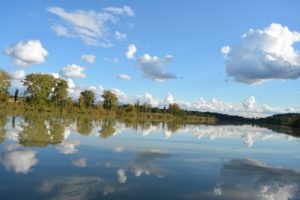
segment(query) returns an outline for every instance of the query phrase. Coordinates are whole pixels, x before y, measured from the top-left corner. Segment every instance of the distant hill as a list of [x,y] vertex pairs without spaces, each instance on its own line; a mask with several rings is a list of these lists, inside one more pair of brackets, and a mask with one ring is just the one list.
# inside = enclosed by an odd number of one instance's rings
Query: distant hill
[[277,114],[269,117],[257,119],[255,121],[260,124],[267,124],[280,125],[287,126],[295,128],[300,128],[300,114],[292,113],[288,113],[286,114]]

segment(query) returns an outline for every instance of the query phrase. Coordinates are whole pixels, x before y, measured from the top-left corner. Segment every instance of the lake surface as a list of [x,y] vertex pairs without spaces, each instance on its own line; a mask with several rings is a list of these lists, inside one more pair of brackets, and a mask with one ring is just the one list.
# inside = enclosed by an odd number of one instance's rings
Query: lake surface
[[45,199],[49,200],[114,199],[196,199],[280,200],[300,199],[300,139],[289,135],[274,132],[268,129],[246,125],[237,126],[231,125],[216,126],[196,125],[186,125],[173,123],[118,121],[111,119],[92,120],[87,118],[64,119],[56,117],[23,117],[0,116],[0,199],[7,200],[24,200]]

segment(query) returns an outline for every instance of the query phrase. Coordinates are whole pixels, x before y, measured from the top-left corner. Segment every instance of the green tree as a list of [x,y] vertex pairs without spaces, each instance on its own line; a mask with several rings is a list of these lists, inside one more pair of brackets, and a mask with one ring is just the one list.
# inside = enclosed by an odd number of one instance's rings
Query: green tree
[[[79,107],[81,107],[80,103],[81,105],[82,103],[85,107],[90,108],[88,107],[93,107],[95,102],[95,93],[93,91],[89,90],[85,90],[81,92],[79,99]],[[83,104],[82,102],[83,100]]]
[[46,104],[55,86],[55,79],[52,75],[46,74],[30,74],[28,75],[27,75],[24,81],[24,86],[26,87],[25,94],[29,95],[28,100],[29,103],[34,106],[40,108],[46,106]]
[[115,108],[117,104],[118,99],[115,94],[108,90],[105,90],[103,94],[102,93],[102,97],[104,100],[103,105],[104,109],[109,110],[111,110]]
[[179,114],[181,111],[181,109],[179,105],[175,103],[169,105],[169,109],[168,109],[170,113],[175,114]]
[[56,105],[62,106],[63,105],[66,103],[67,95],[68,95],[67,91],[68,85],[66,81],[62,79],[58,78],[54,79],[54,88],[53,93],[51,97],[52,100],[55,104]]
[[0,102],[7,102],[9,98],[9,88],[11,84],[11,77],[8,73],[1,69],[0,70]]

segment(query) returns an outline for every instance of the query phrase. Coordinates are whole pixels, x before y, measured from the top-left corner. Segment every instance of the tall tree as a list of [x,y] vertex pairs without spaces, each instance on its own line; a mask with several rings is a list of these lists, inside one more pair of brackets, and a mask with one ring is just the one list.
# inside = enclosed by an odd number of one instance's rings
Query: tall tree
[[54,87],[55,87],[55,79],[52,75],[46,74],[31,74],[27,75],[24,81],[24,86],[26,87],[25,94],[29,95],[28,99],[30,103],[31,104],[36,107],[44,107],[49,99]]
[[67,92],[68,85],[66,81],[62,79],[58,78],[54,79],[54,88],[53,93],[51,97],[52,101],[57,105],[62,106],[66,100],[67,98],[68,93]]
[[118,99],[115,94],[108,90],[105,90],[103,94],[102,95],[102,99],[103,97],[104,101],[103,105],[104,109],[109,110],[114,109],[116,107]]
[[93,107],[95,102],[95,93],[93,91],[89,90],[85,90],[81,92],[80,98],[83,98],[83,100],[85,107],[90,108],[88,107]]
[[0,69],[0,101],[3,102],[7,102],[9,98],[9,88],[11,84],[11,76],[6,72],[4,70]]

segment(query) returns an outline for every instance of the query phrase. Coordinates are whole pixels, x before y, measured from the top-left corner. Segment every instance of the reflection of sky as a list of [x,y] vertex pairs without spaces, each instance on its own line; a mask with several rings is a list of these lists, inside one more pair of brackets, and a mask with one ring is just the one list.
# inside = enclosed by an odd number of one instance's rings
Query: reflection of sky
[[[19,187],[11,185],[14,175],[21,175],[27,178],[20,179],[23,185],[27,183],[27,192],[51,199],[84,199],[101,198],[122,197],[130,194],[140,198],[154,190],[159,191],[149,196],[155,198],[163,192],[166,198],[179,199],[238,199],[235,195],[245,195],[245,199],[251,199],[247,194],[251,193],[256,195],[255,199],[285,199],[294,197],[299,194],[299,182],[300,158],[299,154],[300,144],[298,139],[291,136],[275,133],[267,129],[248,126],[206,126],[189,125],[178,127],[176,132],[169,131],[167,125],[159,124],[145,124],[146,130],[139,127],[135,130],[131,128],[127,128],[121,122],[113,125],[117,131],[111,136],[106,138],[100,137],[101,123],[93,123],[94,127],[88,136],[77,133],[76,128],[76,122],[69,123],[63,132],[63,142],[45,147],[24,147],[18,144],[18,134],[22,129],[22,125],[27,124],[18,117],[13,129],[9,121],[5,127],[7,140],[0,145],[0,176],[7,178],[0,181],[0,194],[13,195],[10,190],[4,190],[4,183],[9,188]],[[240,186],[234,184],[241,181],[240,193],[233,193]],[[20,184],[19,194],[26,193]],[[247,179],[247,173],[251,173],[254,176]],[[241,182],[244,178],[248,181]],[[261,184],[251,184],[253,182]]]

